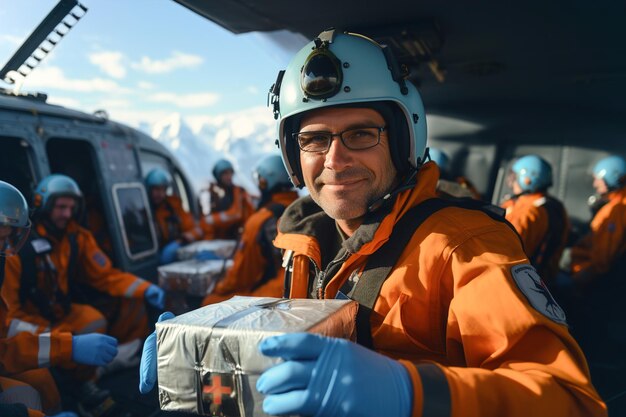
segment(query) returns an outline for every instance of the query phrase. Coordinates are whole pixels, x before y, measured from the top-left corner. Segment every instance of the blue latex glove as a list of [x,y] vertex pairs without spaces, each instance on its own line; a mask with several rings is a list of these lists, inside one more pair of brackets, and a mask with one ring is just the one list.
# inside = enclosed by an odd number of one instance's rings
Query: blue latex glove
[[161,265],[168,264],[173,262],[177,260],[177,250],[181,247],[181,243],[177,241],[173,241],[162,248],[160,255],[160,259],[159,261]]
[[147,302],[154,307],[160,310],[163,310],[165,302],[165,292],[159,287],[155,285],[150,285],[146,290],[144,296]]
[[205,250],[200,252],[195,255],[195,259],[198,260],[202,261],[215,260],[219,260],[223,259],[218,256],[212,251]]
[[118,352],[117,348],[118,342],[116,338],[106,335],[98,333],[91,333],[89,334],[72,336],[72,360],[77,363],[81,364],[97,366],[103,366],[111,362]]
[[52,416],[46,416],[49,417],[78,417],[78,415],[77,414],[73,412],[63,411],[63,412],[56,414]]
[[269,369],[262,374],[256,385],[258,391],[267,396],[263,403],[263,410],[269,415],[297,415],[330,417],[347,416],[374,417],[410,417],[412,409],[412,384],[408,372],[400,363],[354,343],[342,339],[330,338],[308,333],[293,333],[264,339],[259,345],[260,352],[268,356],[281,357],[287,360]]
[[[150,392],[153,388],[157,379],[157,357],[156,334],[156,330],[147,337],[147,338],[144,344],[140,365],[140,374],[139,391],[144,394]],[[165,312],[160,315],[157,322],[161,322],[176,317],[172,312]]]

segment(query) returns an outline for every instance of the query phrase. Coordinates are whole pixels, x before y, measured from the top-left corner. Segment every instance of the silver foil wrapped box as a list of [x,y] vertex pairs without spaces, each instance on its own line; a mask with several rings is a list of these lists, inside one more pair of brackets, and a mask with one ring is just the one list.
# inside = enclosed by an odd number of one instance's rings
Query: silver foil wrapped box
[[231,258],[234,254],[237,244],[237,240],[223,240],[218,239],[214,240],[206,240],[194,242],[182,247],[177,250],[177,258],[181,261],[195,258],[196,255],[203,252],[210,252],[219,258],[226,259]]
[[190,412],[202,415],[229,417],[252,417],[267,416],[262,410],[263,397],[256,389],[256,382],[263,371],[280,362],[281,358],[272,358],[262,355],[258,349],[259,342],[267,337],[291,332],[309,332],[355,340],[355,323],[358,304],[350,300],[281,299],[265,297],[242,297],[236,296],[226,301],[195,310],[166,321],[156,324],[157,339],[159,402],[162,410]]
[[211,260],[203,261],[192,259],[184,261],[172,263],[158,267],[159,285],[165,291],[185,293],[194,296],[204,296],[212,291],[216,283],[233,264],[233,260]]

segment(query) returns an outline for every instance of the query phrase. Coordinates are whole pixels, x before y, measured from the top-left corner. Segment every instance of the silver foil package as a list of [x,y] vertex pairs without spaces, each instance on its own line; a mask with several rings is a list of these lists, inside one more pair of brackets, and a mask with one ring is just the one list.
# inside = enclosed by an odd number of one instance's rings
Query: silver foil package
[[262,395],[256,391],[256,381],[263,371],[280,362],[281,358],[272,358],[262,355],[258,349],[259,342],[267,337],[291,332],[310,332],[329,336],[355,339],[355,323],[358,304],[350,300],[281,299],[265,297],[242,297],[236,296],[224,302],[200,308],[167,321],[156,324],[157,334],[159,399],[162,410],[188,412],[203,415],[229,417],[252,417],[267,416],[262,410]]
[[213,289],[216,283],[233,264],[233,260],[208,260],[204,261],[191,259],[185,261],[172,263],[158,267],[159,285],[165,291],[186,293],[193,296],[203,296],[210,293]]
[[214,240],[206,240],[194,242],[182,247],[177,250],[177,258],[181,261],[195,258],[195,256],[203,252],[210,252],[219,258],[226,259],[231,258],[234,254],[237,244],[237,240],[223,240],[218,239]]

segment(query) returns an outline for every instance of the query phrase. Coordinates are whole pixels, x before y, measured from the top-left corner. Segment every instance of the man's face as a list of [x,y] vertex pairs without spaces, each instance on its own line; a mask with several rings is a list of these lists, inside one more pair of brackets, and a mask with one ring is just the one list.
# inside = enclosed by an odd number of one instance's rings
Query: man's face
[[153,204],[156,206],[160,205],[166,198],[167,194],[167,187],[163,186],[155,186],[150,188],[150,196]]
[[233,184],[233,177],[234,173],[233,170],[227,169],[220,174],[219,180],[220,184],[227,187],[231,187]]
[[[304,181],[314,201],[332,218],[338,220],[348,220],[357,219],[366,214],[368,206],[391,190],[398,175],[390,155],[387,131],[382,131],[379,145],[363,150],[351,150],[345,147],[338,136],[334,136],[329,149],[326,153],[316,153],[300,151],[300,158]],[[384,118],[376,110],[363,108],[328,108],[312,111],[304,116],[301,123],[300,132],[313,131],[322,131],[337,133],[353,128],[386,125]]]
[[593,185],[594,188],[598,194],[603,195],[607,193],[608,192],[608,188],[604,180],[598,177],[594,176]]
[[54,202],[50,213],[49,218],[51,222],[54,226],[60,230],[66,229],[67,225],[72,218],[75,212],[77,203],[75,198],[71,197],[57,197]]

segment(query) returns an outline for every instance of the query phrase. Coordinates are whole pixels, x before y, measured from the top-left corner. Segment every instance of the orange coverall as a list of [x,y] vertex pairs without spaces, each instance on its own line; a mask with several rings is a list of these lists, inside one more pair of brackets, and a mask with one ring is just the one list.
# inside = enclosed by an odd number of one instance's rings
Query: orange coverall
[[192,214],[184,210],[182,206],[182,202],[180,198],[176,196],[167,196],[165,200],[158,206],[154,210],[154,218],[157,225],[157,231],[159,239],[159,247],[161,248],[171,242],[179,239],[187,241],[182,234],[189,234],[193,237],[193,241],[202,238],[203,233],[202,229],[198,226]]
[[[518,238],[511,228],[479,211],[448,207],[433,214],[418,228],[382,287],[371,314],[371,329],[375,350],[400,361],[410,374],[414,392],[412,417],[426,417],[426,411],[449,407],[451,417],[606,416],[607,409],[592,385],[585,357],[564,323],[564,315],[539,280],[535,280]],[[415,188],[398,194],[391,207],[381,208],[390,212],[377,223],[362,225],[351,238],[343,242],[342,261],[334,264],[335,272],[326,276],[318,290],[317,286],[324,248],[334,247],[322,233],[336,226],[308,196],[290,206],[281,218],[275,246],[285,250],[285,260],[291,259],[290,298],[334,298],[340,288],[351,275],[361,271],[370,255],[386,242],[397,220],[410,208],[427,199],[435,197],[438,171],[432,162],[420,168]],[[533,283],[535,288],[540,297],[528,290]]]
[[559,220],[563,221],[562,230],[551,230],[556,233],[560,233],[557,247],[551,251],[552,255],[549,260],[533,259],[535,257],[540,257],[539,252],[551,249],[541,245],[546,245],[550,228],[559,227],[555,225],[550,225],[550,219],[549,214],[544,204],[546,200],[544,193],[533,193],[529,194],[523,194],[515,198],[505,201],[501,206],[506,209],[506,219],[514,226],[521,238],[526,253],[533,262],[542,263],[546,268],[541,268],[535,264],[540,275],[544,280],[549,281],[555,277],[559,269],[559,261],[567,240],[569,225],[565,208],[560,204]]
[[[56,283],[60,292],[67,294],[69,290],[68,279],[68,267],[70,250],[69,233],[75,234],[77,243],[77,281],[92,286],[96,289],[114,296],[129,298],[143,298],[145,291],[150,284],[141,279],[113,268],[108,258],[102,253],[90,232],[78,225],[75,221],[71,221],[60,241],[49,235],[41,223],[36,226],[39,236],[48,239],[52,245],[52,250],[48,255],[56,270]],[[53,307],[58,319],[53,323],[43,317],[30,299],[23,304],[20,299],[20,292],[22,269],[20,256],[13,256],[6,259],[6,275],[1,294],[8,310],[7,319],[9,337],[25,332],[39,335],[49,332],[66,332],[74,334],[81,334],[93,332],[106,332],[106,321],[103,315],[92,306],[74,303],[70,303],[70,311],[66,314],[59,302]],[[57,295],[50,288],[46,272],[38,269],[37,278],[37,287],[52,298]],[[94,368],[89,367],[80,367],[91,369],[78,377],[89,379]],[[30,346],[29,350],[37,350],[36,346]]]
[[573,247],[571,252],[572,262],[572,273],[576,274],[582,271],[586,271],[594,276],[603,274],[609,271],[615,260],[626,252],[626,189],[622,188],[609,193],[607,203],[599,210],[591,221],[590,232]]
[[283,293],[284,279],[284,270],[279,263],[275,276],[258,286],[260,282],[264,277],[264,273],[269,262],[274,262],[274,259],[267,259],[262,250],[260,241],[268,226],[273,228],[273,234],[267,243],[272,242],[276,234],[275,226],[276,220],[272,211],[266,207],[271,204],[279,204],[286,207],[298,198],[298,194],[294,191],[273,193],[270,201],[251,216],[245,223],[239,247],[234,256],[233,267],[228,270],[224,278],[216,286],[212,293],[206,296],[202,304],[207,305],[223,301],[230,298],[234,295],[243,295],[261,297],[281,297]]
[[201,226],[204,232],[204,239],[210,240],[213,239],[238,239],[238,230],[254,212],[254,207],[248,194],[242,187],[233,185],[233,196],[232,203],[228,209],[222,211],[211,213],[203,218],[201,222]]

